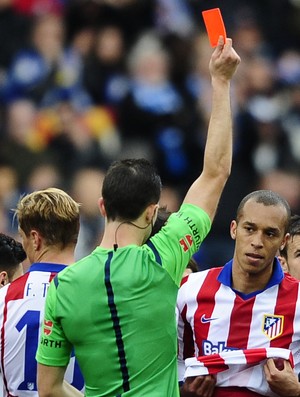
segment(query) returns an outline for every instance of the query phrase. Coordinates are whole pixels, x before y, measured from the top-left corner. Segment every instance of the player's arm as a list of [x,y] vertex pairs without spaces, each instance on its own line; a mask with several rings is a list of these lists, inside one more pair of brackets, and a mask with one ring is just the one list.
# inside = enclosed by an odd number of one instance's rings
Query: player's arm
[[204,157],[203,170],[200,176],[191,186],[185,198],[184,202],[193,204],[202,208],[210,217],[213,220],[221,194],[229,176],[231,171],[232,155],[232,120],[230,100],[230,81],[240,61],[239,57],[232,47],[232,43],[231,39],[227,39],[224,45],[224,39],[220,36],[218,44],[211,57],[209,67],[211,76],[212,92],[212,108],[208,131]]
[[83,397],[83,394],[71,385],[64,381],[64,375],[67,367],[61,367],[47,366],[38,363],[38,375],[37,380],[39,397]]

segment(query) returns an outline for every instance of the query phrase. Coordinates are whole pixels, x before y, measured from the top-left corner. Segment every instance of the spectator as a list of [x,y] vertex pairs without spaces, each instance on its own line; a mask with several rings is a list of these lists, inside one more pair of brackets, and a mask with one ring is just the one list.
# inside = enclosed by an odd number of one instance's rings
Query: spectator
[[0,48],[0,86],[2,85],[2,81],[8,68],[9,67],[16,52],[20,50],[28,44],[29,33],[31,20],[27,16],[21,15],[17,12],[15,10],[13,6],[13,0],[0,0],[0,35],[1,39]]
[[195,175],[191,166],[199,156],[200,149],[197,139],[197,114],[194,100],[187,92],[183,92],[176,87],[171,80],[168,53],[163,46],[159,37],[152,33],[146,33],[134,46],[129,56],[130,84],[130,90],[119,106],[119,127],[122,137],[125,152],[124,156],[141,156],[155,162],[164,183],[169,184],[178,184],[185,191]]
[[[100,107],[92,107],[85,111],[78,111],[70,101],[58,103],[55,108],[44,114],[44,122],[50,121],[50,125],[48,131],[44,131],[48,140],[46,143],[45,153],[56,165],[58,169],[67,183],[72,180],[74,174],[82,168],[88,167],[101,168],[106,168],[112,159],[118,156],[121,148],[120,137],[113,118],[109,112],[104,108]],[[65,161],[68,157],[68,162]]]
[[31,44],[30,48],[24,49],[16,54],[7,74],[7,80],[3,89],[3,97],[5,104],[17,99],[30,99],[39,107],[51,106],[63,100],[70,100],[74,106],[80,109],[87,106],[91,103],[89,98],[83,88],[81,79],[82,77],[82,61],[79,54],[65,44],[65,34],[63,20],[61,16],[52,14],[37,16],[32,27]]
[[264,173],[258,180],[257,185],[259,189],[267,190],[271,190],[279,194],[286,199],[289,204],[291,208],[292,213],[298,213],[300,210],[300,185],[299,174],[293,170],[274,169],[273,171]]
[[70,188],[71,193],[75,200],[81,204],[80,211],[80,228],[78,240],[75,251],[75,257],[77,261],[87,255],[98,246],[103,234],[104,226],[104,218],[99,217],[99,212],[98,201],[99,195],[102,189],[102,185],[105,173],[100,169],[87,167],[79,170],[75,174],[72,181],[72,185]]
[[62,177],[56,166],[54,164],[47,162],[43,162],[33,169],[32,173],[28,176],[26,185],[24,185],[26,192],[30,193],[34,191],[43,190],[50,186],[58,188],[62,187]]
[[83,80],[86,88],[95,104],[109,106],[114,112],[116,106],[126,94],[128,87],[128,80],[125,67],[125,46],[123,34],[120,28],[112,25],[103,27],[97,31],[94,46],[91,52],[85,61]]
[[19,189],[18,176],[13,166],[8,162],[4,161],[3,163],[0,163],[0,230],[5,233],[16,238],[18,234],[17,227],[14,222],[12,208],[16,208],[15,207],[19,198],[20,193]]
[[16,100],[9,105],[6,110],[6,122],[3,135],[1,138],[0,153],[0,157],[11,165],[16,173],[18,185],[20,188],[24,183],[26,185],[27,175],[32,172],[33,168],[39,164],[43,156],[44,155],[36,150],[37,147],[33,139],[33,133],[35,126],[35,122],[37,115],[37,110],[32,101],[26,100]]

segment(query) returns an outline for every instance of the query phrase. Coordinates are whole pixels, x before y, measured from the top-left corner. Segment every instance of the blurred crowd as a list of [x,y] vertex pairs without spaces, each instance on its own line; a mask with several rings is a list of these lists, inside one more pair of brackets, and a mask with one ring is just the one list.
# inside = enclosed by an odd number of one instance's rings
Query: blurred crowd
[[201,11],[219,6],[223,15],[227,32],[242,60],[232,87],[232,100],[234,112],[234,153],[232,174],[224,191],[212,230],[195,258],[200,268],[223,265],[232,255],[233,247],[229,235],[229,225],[239,201],[252,190],[264,188],[276,191],[287,198],[294,214],[300,211],[300,0],[228,0],[224,1],[204,0],[0,0],[0,231],[17,237],[17,229],[11,211],[22,194],[52,186],[63,188],[81,203],[81,228],[76,256],[80,259],[98,244],[103,227],[97,204],[106,167],[115,159],[130,157],[145,157],[154,162],[162,178],[164,188],[161,203],[171,211],[176,211],[186,189],[200,172],[210,109],[210,91],[208,63],[212,51],[205,31]]

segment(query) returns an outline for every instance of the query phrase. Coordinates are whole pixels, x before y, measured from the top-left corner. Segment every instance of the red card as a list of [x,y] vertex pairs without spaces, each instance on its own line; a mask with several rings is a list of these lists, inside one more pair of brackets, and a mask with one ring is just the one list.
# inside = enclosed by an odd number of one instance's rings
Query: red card
[[226,31],[221,13],[220,9],[218,8],[213,8],[215,9],[211,9],[203,11],[202,14],[211,45],[212,47],[216,47],[218,42],[219,37],[222,36],[226,39]]

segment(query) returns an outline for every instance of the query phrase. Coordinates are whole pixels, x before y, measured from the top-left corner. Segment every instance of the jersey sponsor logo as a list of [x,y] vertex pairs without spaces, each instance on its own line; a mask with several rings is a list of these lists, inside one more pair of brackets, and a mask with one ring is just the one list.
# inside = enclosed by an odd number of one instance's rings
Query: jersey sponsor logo
[[208,340],[204,340],[202,343],[203,353],[204,355],[219,354],[223,352],[237,350],[239,349],[232,347],[227,347],[225,341],[221,341],[216,344],[214,344],[210,341]]
[[52,321],[48,320],[44,320],[44,331],[43,329],[44,334],[48,336],[52,333],[53,323]]
[[284,316],[277,315],[265,314],[263,319],[263,323],[262,328],[264,334],[271,340],[272,340],[278,337],[282,334],[283,330]]
[[181,239],[179,241],[180,244],[183,249],[184,252],[187,252],[192,245],[193,244],[193,240],[191,235],[187,235],[185,236]]
[[193,220],[189,217],[187,217],[183,219],[185,220],[188,225],[190,229],[194,239],[195,243],[197,247],[200,246],[201,240],[200,234],[198,229],[196,225]]
[[217,318],[207,317],[206,318],[204,313],[201,317],[201,323],[208,323],[212,321],[217,320]]
[[44,337],[42,337],[40,343],[45,346],[56,348],[61,348],[62,346],[62,342],[60,341],[56,341],[48,339]]

